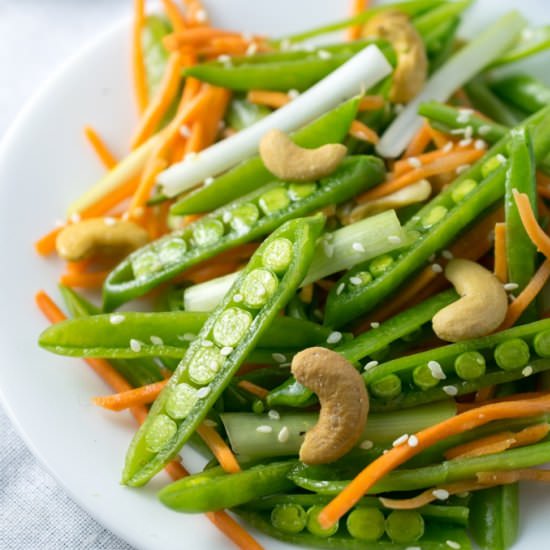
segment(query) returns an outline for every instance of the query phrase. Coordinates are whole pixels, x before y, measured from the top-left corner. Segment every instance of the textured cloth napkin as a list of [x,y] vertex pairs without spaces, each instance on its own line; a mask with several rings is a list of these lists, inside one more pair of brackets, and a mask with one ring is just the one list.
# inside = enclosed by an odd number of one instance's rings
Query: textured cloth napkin
[[[131,0],[0,0],[0,136],[4,133],[24,104],[46,78],[69,56],[104,28],[111,25],[131,10]],[[65,492],[34,458],[12,426],[3,409],[0,406],[0,550],[132,550],[130,546],[105,529],[70,499]]]

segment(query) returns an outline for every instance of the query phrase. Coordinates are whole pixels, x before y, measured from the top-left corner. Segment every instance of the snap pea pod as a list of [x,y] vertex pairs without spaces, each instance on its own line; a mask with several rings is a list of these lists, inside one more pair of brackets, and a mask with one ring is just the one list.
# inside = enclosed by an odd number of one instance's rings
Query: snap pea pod
[[360,191],[381,182],[384,172],[383,163],[377,157],[358,156],[345,159],[333,174],[316,182],[306,183],[292,183],[276,181],[212,213],[189,225],[135,251],[119,264],[107,277],[103,288],[104,308],[108,312],[129,300],[140,296],[186,269],[227,249],[251,241],[269,233],[286,221],[308,214],[325,206],[348,200]]
[[[181,358],[208,318],[209,313],[177,311],[156,313],[128,312],[120,314],[105,314],[68,320],[48,327],[40,336],[39,345],[57,354],[82,357],[131,358],[147,356]],[[325,344],[332,331],[313,322],[278,316],[259,340],[257,347],[281,353],[285,350],[299,350],[309,346]]]
[[547,26],[526,28],[522,33],[518,42],[513,48],[505,52],[506,53],[490,65],[491,68],[500,66],[520,60],[550,48],[550,25]]
[[445,63],[450,57],[454,51],[457,31],[461,22],[461,17],[453,17],[424,35],[424,39],[429,61],[429,74],[431,75]]
[[164,75],[169,55],[162,41],[165,36],[172,32],[172,28],[168,20],[164,16],[153,14],[146,17],[142,30],[141,39],[143,51],[143,58],[148,95],[149,98],[153,98],[157,91]]
[[126,485],[137,486],[145,484],[179,451],[208,413],[258,340],[299,286],[312,260],[316,240],[322,231],[325,219],[319,215],[311,218],[303,218],[287,222],[269,236],[257,250],[223,301],[212,313],[191,345],[166,386],[154,403],[146,420],[135,436],[128,451],[122,480]]
[[301,92],[306,90],[315,84],[370,44],[376,44],[391,63],[395,64],[395,56],[391,47],[386,41],[377,40],[375,41],[359,40],[353,42],[326,46],[310,51],[306,50],[263,54],[258,54],[254,56],[232,57],[230,64],[218,61],[212,61],[187,68],[184,74],[210,84],[240,91],[254,89],[266,89],[280,91],[296,90]]
[[230,102],[226,118],[226,120],[229,127],[239,131],[257,122],[266,116],[270,114],[271,110],[264,106],[251,103],[244,98],[235,98]]
[[542,82],[529,75],[522,74],[510,75],[491,82],[491,89],[500,97],[519,108],[529,113],[534,113],[550,104],[550,88]]
[[[351,341],[339,345],[335,350],[351,362],[355,363],[382,350],[399,339],[412,333],[421,328],[426,323],[441,309],[457,299],[457,295],[453,290],[449,290],[432,297],[409,309],[396,315],[383,323],[377,328],[363,333]],[[271,391],[267,398],[267,403],[271,406],[305,406],[311,404],[313,393],[291,377],[280,386]]]
[[[442,249],[462,230],[487,208],[504,196],[505,167],[507,160],[505,156],[509,138],[507,134],[501,141],[491,148],[487,154],[468,170],[463,173],[450,185],[427,204],[404,226],[407,231],[416,232],[418,236],[414,243],[404,251],[371,260],[368,265],[359,265],[348,272],[329,293],[325,313],[325,325],[339,327],[369,311],[395,290],[413,273],[427,263],[431,255]],[[533,128],[533,145],[537,162],[541,161],[550,147],[550,108],[539,111],[520,126]],[[369,283],[358,285],[351,284],[350,280],[368,269],[373,277]]]
[[[273,180],[273,176],[265,167],[260,157],[255,156],[216,178],[211,184],[203,186],[187,195],[171,207],[171,212],[175,215],[183,215],[206,212],[213,210],[252,191]],[[291,137],[296,144],[308,148],[315,148],[328,143],[335,143],[343,141],[346,137],[351,124],[357,114],[359,103],[359,98],[352,98],[333,109],[296,132]]]
[[233,474],[225,474],[217,468],[183,478],[163,488],[158,494],[160,501],[168,507],[179,512],[194,513],[213,511],[240,505],[259,497],[291,489],[293,484],[286,476],[291,469],[298,463],[295,459],[267,464],[256,465]]
[[414,19],[414,25],[418,32],[424,37],[432,33],[434,29],[458,16],[468,8],[472,4],[472,0],[461,0],[463,1],[451,2],[447,2],[419,16]]

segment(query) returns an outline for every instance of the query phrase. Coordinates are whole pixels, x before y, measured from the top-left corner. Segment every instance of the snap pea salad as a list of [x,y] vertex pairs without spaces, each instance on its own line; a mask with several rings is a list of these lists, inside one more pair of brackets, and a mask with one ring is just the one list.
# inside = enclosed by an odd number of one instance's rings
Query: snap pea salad
[[[129,155],[117,161],[93,129],[86,130],[108,173],[70,206],[66,222],[35,243],[39,254],[55,253],[67,264],[58,286],[68,319],[42,290],[36,302],[53,323],[39,337],[39,346],[55,354],[85,359],[116,393],[94,398],[94,403],[114,412],[129,410],[140,425],[121,464],[123,485],[140,488],[165,468],[173,479],[158,492],[160,503],[175,512],[204,513],[241,549],[261,548],[255,532],[308,548],[397,550],[510,549],[518,539],[521,482],[549,482],[550,474],[540,467],[550,461],[550,308],[548,301],[550,270],[550,87],[533,71],[519,69],[522,58],[548,55],[550,27],[532,27],[519,12],[499,13],[473,40],[465,41],[457,31],[469,21],[470,0],[414,0],[365,8],[355,1],[352,18],[293,35],[275,38],[215,28],[201,2],[162,2],[165,11],[147,15],[138,1],[133,26],[133,82],[140,114]],[[189,475],[183,466],[190,451],[204,457],[203,470]]]

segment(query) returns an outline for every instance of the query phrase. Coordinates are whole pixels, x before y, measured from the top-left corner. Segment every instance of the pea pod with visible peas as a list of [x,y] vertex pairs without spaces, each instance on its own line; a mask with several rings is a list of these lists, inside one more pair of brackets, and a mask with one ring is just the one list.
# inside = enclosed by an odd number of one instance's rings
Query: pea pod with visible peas
[[135,436],[128,451],[122,481],[127,485],[140,486],[148,482],[180,450],[215,403],[260,337],[292,296],[302,281],[312,260],[316,240],[322,231],[325,219],[319,216],[289,221],[271,234],[257,250],[222,302],[212,313],[191,345],[166,386],[154,403],[146,420]]

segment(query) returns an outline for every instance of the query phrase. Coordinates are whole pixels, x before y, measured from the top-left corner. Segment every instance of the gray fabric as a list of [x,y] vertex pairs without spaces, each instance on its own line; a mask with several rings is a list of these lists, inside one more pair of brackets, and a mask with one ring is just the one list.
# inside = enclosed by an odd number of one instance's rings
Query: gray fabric
[[[131,2],[127,0],[0,0],[0,68],[0,136],[4,133],[25,102],[57,66],[105,27],[110,25],[131,10]],[[32,456],[0,406],[0,550],[131,550],[130,546],[106,530],[70,499],[65,492]]]

